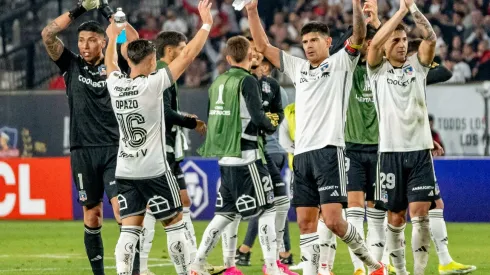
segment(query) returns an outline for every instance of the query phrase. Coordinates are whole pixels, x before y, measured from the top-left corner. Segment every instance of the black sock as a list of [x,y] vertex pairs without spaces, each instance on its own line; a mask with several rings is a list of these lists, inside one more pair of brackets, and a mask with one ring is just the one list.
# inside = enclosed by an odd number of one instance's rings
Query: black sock
[[132,275],[139,275],[140,271],[140,251],[139,253],[140,247],[140,240],[138,240],[135,251],[136,251],[133,263],[133,270]]
[[104,270],[104,260],[103,262],[104,253],[103,242],[101,236],[101,227],[91,228],[86,225],[85,226],[84,240],[86,252],[91,265],[92,269],[94,275],[105,275]]

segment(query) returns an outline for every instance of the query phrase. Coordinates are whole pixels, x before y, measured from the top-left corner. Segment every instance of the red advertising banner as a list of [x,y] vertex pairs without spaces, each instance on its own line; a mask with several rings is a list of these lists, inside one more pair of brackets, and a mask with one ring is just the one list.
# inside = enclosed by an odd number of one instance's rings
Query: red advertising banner
[[0,159],[0,220],[5,219],[21,219],[25,220],[32,219],[38,220],[42,219],[49,220],[70,220],[73,218],[70,161],[69,157],[63,157],[61,158],[22,158]]

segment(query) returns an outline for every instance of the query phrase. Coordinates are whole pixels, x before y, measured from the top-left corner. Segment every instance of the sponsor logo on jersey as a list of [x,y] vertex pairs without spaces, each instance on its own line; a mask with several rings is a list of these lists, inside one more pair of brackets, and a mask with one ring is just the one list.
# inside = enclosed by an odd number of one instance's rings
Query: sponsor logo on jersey
[[106,86],[106,82],[105,80],[97,81],[93,81],[92,79],[83,77],[82,75],[79,75],[78,78],[79,81],[83,83],[91,86],[97,88],[102,88]]
[[393,79],[388,78],[387,81],[388,84],[391,85],[399,86],[404,87],[408,86],[411,83],[415,82],[415,77],[413,77],[409,79],[404,81]]

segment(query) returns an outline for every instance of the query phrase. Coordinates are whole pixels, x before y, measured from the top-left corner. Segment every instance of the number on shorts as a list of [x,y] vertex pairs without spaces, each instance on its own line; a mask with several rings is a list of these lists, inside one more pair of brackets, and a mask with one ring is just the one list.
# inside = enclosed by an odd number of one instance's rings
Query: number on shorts
[[[391,189],[393,189],[395,186],[395,175],[392,173],[388,173],[386,174],[382,172],[380,174],[380,183],[382,188]],[[385,183],[386,181],[386,185]]]
[[215,104],[221,105],[224,104],[223,98],[224,86],[222,83],[218,88],[218,98]]
[[134,127],[133,124],[135,121],[137,125],[144,123],[145,121],[144,117],[138,113],[131,113],[125,116],[121,114],[117,114],[117,118],[123,134],[122,140],[125,142],[126,146],[131,146],[129,147],[137,148],[143,145],[146,141],[147,136],[147,132],[144,128],[138,127]]
[[271,177],[265,176],[262,179],[263,187],[265,192],[267,192],[271,191],[273,187],[272,186],[272,182],[270,178]]

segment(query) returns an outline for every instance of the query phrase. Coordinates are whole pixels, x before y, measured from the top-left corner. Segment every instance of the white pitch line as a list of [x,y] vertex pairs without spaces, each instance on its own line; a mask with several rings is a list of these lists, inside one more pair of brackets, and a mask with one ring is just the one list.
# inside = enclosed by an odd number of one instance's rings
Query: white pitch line
[[[29,254],[25,255],[21,254],[16,254],[18,255],[0,255],[0,258],[37,258],[58,259],[86,259],[87,257],[80,254]],[[167,259],[155,258],[150,258],[147,260],[151,261],[164,262],[169,262],[171,261]],[[112,257],[104,257],[104,259],[114,260],[116,258]]]
[[[20,269],[16,268],[13,268],[9,269],[0,269],[0,273],[10,272],[15,271],[15,272],[32,271],[56,271],[69,270],[73,270],[73,268],[22,268]],[[171,263],[164,263],[162,264],[149,264],[148,267],[158,267],[173,266],[173,264]],[[114,266],[106,266],[103,268],[108,269],[116,269],[116,267]],[[80,269],[85,270],[91,270],[91,268],[77,268],[78,271]]]

